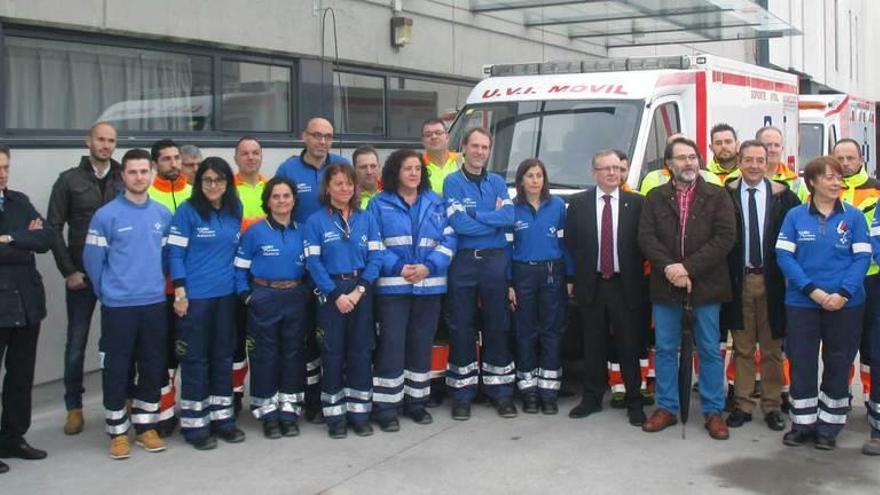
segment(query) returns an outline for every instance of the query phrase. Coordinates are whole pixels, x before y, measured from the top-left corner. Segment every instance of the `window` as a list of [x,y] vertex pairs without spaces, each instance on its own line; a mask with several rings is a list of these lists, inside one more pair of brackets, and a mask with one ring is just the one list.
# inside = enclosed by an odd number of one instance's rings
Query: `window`
[[462,106],[470,90],[469,86],[440,83],[400,77],[394,77],[390,79],[389,101],[389,114],[390,136],[396,137],[419,138],[422,124],[428,118],[437,118],[446,113],[454,113]]
[[21,129],[86,129],[99,120],[111,122],[118,130],[149,131],[203,131],[212,129],[211,60],[207,57],[158,51],[9,36],[4,39],[4,55],[6,80],[4,100],[7,127]]
[[658,169],[662,167],[664,162],[664,154],[667,140],[670,135],[680,132],[680,126],[678,114],[678,109],[675,103],[670,102],[660,105],[657,109],[654,114],[649,133],[639,179],[640,183],[647,173]]
[[336,72],[334,78],[334,123],[336,132],[342,134],[357,134],[383,136],[385,132],[385,107],[384,78],[380,77],[341,72]]
[[290,92],[291,71],[289,67],[230,61],[223,60],[222,65],[222,117],[221,130],[229,130],[263,132],[291,132],[290,113],[291,109]]

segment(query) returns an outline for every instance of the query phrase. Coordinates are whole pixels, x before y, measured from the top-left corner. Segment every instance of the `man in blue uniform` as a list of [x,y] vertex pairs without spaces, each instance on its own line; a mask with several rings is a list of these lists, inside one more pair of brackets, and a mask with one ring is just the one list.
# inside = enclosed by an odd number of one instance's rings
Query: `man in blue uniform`
[[450,266],[448,279],[449,289],[451,351],[447,371],[447,381],[453,399],[452,418],[458,420],[467,420],[470,416],[470,404],[476,394],[480,374],[476,357],[475,305],[479,296],[483,317],[482,336],[482,375],[486,393],[492,400],[499,414],[506,418],[516,417],[517,411],[512,399],[515,370],[510,348],[506,274],[509,262],[505,232],[514,226],[514,209],[503,178],[486,170],[493,138],[486,129],[474,128],[466,132],[463,141],[465,159],[461,169],[449,175],[444,181],[444,196],[447,202],[447,216],[459,239],[457,253]]

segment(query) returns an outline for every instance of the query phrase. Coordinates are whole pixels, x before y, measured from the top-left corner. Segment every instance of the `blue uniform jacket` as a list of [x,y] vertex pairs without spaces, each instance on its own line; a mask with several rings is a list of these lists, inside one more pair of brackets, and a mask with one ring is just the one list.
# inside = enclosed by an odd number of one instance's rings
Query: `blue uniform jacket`
[[163,266],[163,247],[166,243],[171,216],[167,208],[150,198],[144,204],[134,204],[122,194],[96,211],[90,222],[83,252],[83,263],[97,297],[106,307],[144,306],[165,301],[165,280]]
[[566,276],[574,276],[574,266],[573,261],[564,243],[564,232],[566,208],[563,199],[556,197],[552,197],[547,200],[542,201],[537,211],[526,201],[515,201],[514,206],[515,217],[513,229],[512,260],[516,262],[529,262],[557,260],[561,258],[564,260]]
[[[376,289],[378,294],[408,294],[423,295],[444,294],[447,289],[447,269],[455,252],[456,242],[454,231],[448,224],[445,202],[431,190],[420,193],[416,202],[410,208],[398,194],[384,191],[371,199],[368,209],[379,226],[385,247],[382,266]],[[408,283],[400,274],[404,264],[423,264],[429,268],[429,275],[417,284]]]
[[171,279],[175,286],[184,285],[189,299],[201,299],[226,296],[234,292],[234,269],[233,262],[240,236],[241,220],[224,210],[211,212],[207,220],[203,219],[188,200],[179,206],[173,217],[168,240],[168,253]]
[[865,301],[863,281],[871,259],[871,245],[867,226],[863,214],[850,204],[838,201],[833,212],[827,219],[820,214],[811,203],[793,208],[786,215],[776,243],[777,261],[787,280],[786,295],[786,305],[813,309],[819,307],[808,295],[817,287],[829,293],[837,293],[849,299],[845,307],[857,306]]
[[322,167],[317,169],[303,160],[305,149],[300,155],[290,157],[279,166],[275,175],[288,178],[295,182],[297,190],[296,206],[293,213],[294,221],[303,226],[310,216],[321,208],[319,195],[320,183],[327,165],[335,163],[350,163],[347,159],[339,155],[329,153]]
[[256,277],[271,280],[294,280],[303,278],[305,271],[305,259],[302,233],[295,222],[288,226],[282,226],[269,217],[247,228],[241,239],[234,262],[236,268],[235,285],[237,294],[244,294],[251,290],[250,279]]
[[342,293],[338,291],[332,276],[360,271],[359,283],[368,287],[377,279],[382,262],[384,246],[377,223],[369,212],[355,210],[349,215],[348,230],[340,212],[324,207],[313,214],[308,220],[303,230],[304,250],[306,257],[306,267],[319,293],[334,302]]
[[[447,204],[446,214],[458,237],[458,249],[480,249],[505,248],[507,244],[506,231],[514,225],[514,208],[508,194],[507,187],[503,179],[497,174],[484,172],[484,178],[477,182],[469,180],[461,169],[448,175],[444,182],[444,194]],[[496,201],[499,197],[503,202],[501,209],[496,209]]]

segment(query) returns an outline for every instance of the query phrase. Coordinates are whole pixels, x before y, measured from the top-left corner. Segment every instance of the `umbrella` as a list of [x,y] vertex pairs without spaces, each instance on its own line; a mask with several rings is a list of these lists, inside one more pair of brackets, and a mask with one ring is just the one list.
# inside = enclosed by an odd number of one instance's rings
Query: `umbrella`
[[688,420],[691,397],[691,390],[693,375],[693,354],[694,350],[693,329],[694,322],[693,307],[690,294],[685,291],[682,298],[681,337],[679,360],[678,379],[678,383],[680,415],[682,424],[682,438],[685,439],[685,426]]

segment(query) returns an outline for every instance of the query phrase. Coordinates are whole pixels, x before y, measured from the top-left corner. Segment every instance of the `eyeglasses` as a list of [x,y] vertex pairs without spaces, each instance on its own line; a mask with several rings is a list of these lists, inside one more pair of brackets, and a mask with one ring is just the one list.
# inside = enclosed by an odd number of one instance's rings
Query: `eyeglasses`
[[202,178],[202,185],[210,187],[218,187],[226,184],[228,179],[220,177],[222,178],[211,179],[213,178]]
[[429,131],[423,132],[422,136],[426,138],[437,137],[444,136],[447,132],[444,130],[438,130],[436,131]]
[[326,134],[307,130],[305,133],[309,135],[315,139],[319,141],[332,141],[334,137],[334,133],[328,133]]
[[694,154],[691,154],[687,155],[681,155],[673,156],[672,159],[679,162],[685,162],[698,161],[699,157],[698,155]]

